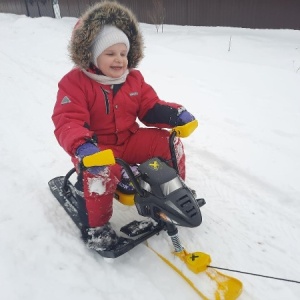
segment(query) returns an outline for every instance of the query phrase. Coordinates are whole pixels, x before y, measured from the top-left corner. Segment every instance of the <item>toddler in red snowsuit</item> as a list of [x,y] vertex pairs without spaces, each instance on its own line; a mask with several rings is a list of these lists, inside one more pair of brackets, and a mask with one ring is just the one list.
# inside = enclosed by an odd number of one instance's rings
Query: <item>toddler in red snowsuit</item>
[[[105,149],[112,149],[114,156],[122,159],[132,165],[141,163],[152,157],[158,156],[166,160],[170,160],[169,140],[170,132],[163,128],[171,128],[191,122],[195,119],[182,105],[161,100],[151,86],[145,82],[141,73],[135,69],[143,56],[143,41],[139,25],[135,17],[129,9],[115,2],[101,2],[88,9],[79,20],[74,28],[69,47],[70,55],[76,66],[62,78],[58,85],[59,88],[52,118],[55,126],[55,135],[59,143],[71,157],[73,162],[77,167],[82,158]],[[118,238],[109,222],[112,215],[112,208],[113,196],[121,177],[121,169],[119,165],[100,167],[92,167],[86,170],[78,170],[78,179],[75,185],[76,189],[80,217],[84,228],[82,234],[89,247],[99,250],[108,249],[117,243]],[[185,180],[185,157],[182,143],[179,138],[175,138],[175,147],[180,176]]]

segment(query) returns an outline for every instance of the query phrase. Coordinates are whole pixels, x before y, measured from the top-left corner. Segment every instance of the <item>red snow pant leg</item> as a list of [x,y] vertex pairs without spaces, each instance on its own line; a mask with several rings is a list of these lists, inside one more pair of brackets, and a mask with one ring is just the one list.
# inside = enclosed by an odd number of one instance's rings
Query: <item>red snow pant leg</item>
[[184,147],[181,140],[179,138],[175,137],[174,142],[175,151],[178,167],[179,174],[182,179],[185,180],[186,176],[186,172],[185,157]]
[[88,215],[88,221],[89,227],[96,227],[101,226],[107,223],[110,219],[112,215],[113,211],[113,198],[116,187],[121,175],[120,168],[118,165],[104,167],[106,168],[98,174],[95,175],[87,171],[83,171],[83,184],[84,198],[86,203],[86,207]]
[[[123,153],[117,153],[122,156],[120,157],[124,160],[130,164],[142,163],[149,159],[153,157],[160,157],[166,160],[171,160],[171,155],[169,145],[169,141],[170,135],[169,131],[163,129],[151,128],[140,128],[127,140]],[[183,144],[179,138],[175,138],[174,143],[179,172],[179,174],[184,181],[185,179],[185,156]]]
[[[111,218],[113,210],[113,196],[121,176],[120,166],[116,164],[112,166],[107,166],[96,175],[89,172],[87,170],[79,172],[77,181],[75,187],[77,190],[77,197],[79,202],[79,216],[84,227],[97,227],[106,224]],[[73,158],[73,163],[78,167],[78,160]]]

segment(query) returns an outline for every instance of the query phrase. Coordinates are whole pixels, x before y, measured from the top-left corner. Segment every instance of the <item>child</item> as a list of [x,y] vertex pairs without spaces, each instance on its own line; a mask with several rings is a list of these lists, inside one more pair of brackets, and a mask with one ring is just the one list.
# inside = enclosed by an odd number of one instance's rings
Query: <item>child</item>
[[[75,185],[80,217],[83,226],[82,235],[88,247],[98,250],[108,250],[114,247],[118,242],[118,237],[109,222],[112,215],[112,208],[113,196],[117,186],[121,181],[121,169],[119,165],[100,167],[92,167],[85,170],[79,170],[78,166],[83,157],[96,153],[105,149],[112,149],[114,156],[122,159],[132,165],[141,163],[152,157],[158,156],[167,160],[171,158],[169,147],[169,131],[161,128],[171,128],[191,122],[195,118],[181,105],[161,100],[150,85],[145,82],[141,73],[135,69],[143,56],[143,41],[138,22],[132,12],[127,8],[115,2],[109,2],[105,1],[94,5],[84,13],[75,26],[69,46],[70,56],[76,66],[62,78],[58,85],[57,101],[54,108],[52,119],[55,126],[55,135],[59,143],[70,156],[78,172],[78,179]],[[185,180],[185,157],[182,144],[179,138],[175,138],[175,147],[180,176]],[[152,128],[140,127],[137,122],[137,118],[143,124]],[[122,186],[129,189],[133,188],[125,182]]]

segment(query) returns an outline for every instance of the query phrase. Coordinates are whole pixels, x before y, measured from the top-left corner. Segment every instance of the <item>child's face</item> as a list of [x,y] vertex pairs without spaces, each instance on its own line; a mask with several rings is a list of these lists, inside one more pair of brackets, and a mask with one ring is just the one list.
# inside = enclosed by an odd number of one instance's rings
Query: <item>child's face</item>
[[121,77],[127,69],[128,62],[127,55],[127,49],[126,45],[122,43],[118,43],[106,49],[98,56],[97,61],[98,68],[101,70],[104,75],[109,77],[116,78]]

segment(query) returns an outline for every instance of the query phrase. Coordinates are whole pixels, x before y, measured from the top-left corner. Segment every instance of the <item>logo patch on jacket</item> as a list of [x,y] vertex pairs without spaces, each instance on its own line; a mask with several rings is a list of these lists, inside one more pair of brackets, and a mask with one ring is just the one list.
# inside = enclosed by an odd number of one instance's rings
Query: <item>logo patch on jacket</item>
[[137,96],[138,94],[138,92],[136,91],[134,92],[132,92],[128,95],[133,96]]
[[62,99],[61,104],[64,104],[71,103],[71,100],[66,96]]

